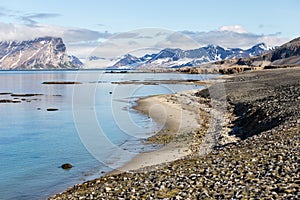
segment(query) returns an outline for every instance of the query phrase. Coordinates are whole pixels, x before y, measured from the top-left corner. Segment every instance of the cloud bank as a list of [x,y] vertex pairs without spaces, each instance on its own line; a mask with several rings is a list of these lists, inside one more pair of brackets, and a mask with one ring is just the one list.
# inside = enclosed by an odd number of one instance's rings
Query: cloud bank
[[243,27],[239,25],[232,25],[228,26],[223,26],[219,28],[219,31],[227,31],[239,33],[244,34],[242,33],[247,33],[248,31]]
[[[265,43],[270,46],[278,46],[288,41],[293,38],[284,38],[280,37],[280,33],[275,33],[267,35],[260,35],[248,32],[247,29],[240,25],[230,25],[222,26],[215,30],[204,32],[187,31],[175,32],[171,30],[164,30],[160,31],[156,34],[151,33],[152,29],[143,28],[145,29],[129,31],[125,33],[110,33],[74,27],[64,27],[39,23],[41,20],[61,17],[61,15],[57,13],[25,13],[21,11],[8,9],[0,6],[0,16],[5,17],[9,19],[13,19],[16,23],[8,23],[0,22],[0,41],[13,40],[28,40],[40,37],[47,36],[62,37],[70,54],[73,54],[82,59],[87,57],[95,49],[100,45],[104,45],[103,41],[108,40],[105,45],[109,47],[104,51],[110,51],[110,48],[108,44],[112,44],[112,40],[119,42],[124,42],[128,44],[128,49],[138,47],[143,43],[151,46],[155,43],[154,47],[159,49],[168,47],[171,48],[196,48],[201,46],[205,46],[209,44],[219,45],[225,48],[248,48],[259,43]],[[104,25],[102,24],[95,24],[95,28]],[[164,40],[160,39],[166,35],[168,35]],[[115,46],[111,46],[111,49],[116,48],[116,43]]]
[[[118,34],[116,33],[101,32],[92,30],[73,27],[65,27],[41,24],[36,21],[40,18],[58,17],[59,15],[51,13],[39,13],[37,14],[28,15],[22,20],[27,21],[27,24],[16,24],[0,22],[0,41],[13,40],[28,40],[44,36],[62,37],[67,46],[68,52],[82,59],[86,58],[91,52],[106,40],[110,40],[112,38],[122,38],[127,41],[129,46],[138,46],[139,41],[142,39],[148,39],[150,43],[152,38],[155,43],[156,37],[162,37],[158,34],[152,35],[150,39],[146,29],[141,29],[142,31],[137,34],[137,31]],[[237,25],[230,26],[223,26],[216,30],[205,32],[186,31],[178,32],[167,37],[165,41],[157,44],[156,48],[164,48],[164,45],[168,47],[172,45],[175,49],[177,45],[179,49],[186,40],[193,40],[197,46],[205,46],[209,44],[219,45],[225,48],[237,48],[237,47],[245,49],[262,42],[270,46],[278,46],[290,40],[290,38],[284,38],[280,37],[280,33],[276,33],[267,35],[260,35],[247,32],[247,30],[241,26]]]
[[276,33],[265,35],[261,35],[248,32],[245,28],[239,25],[233,25],[231,26],[223,26],[216,30],[211,31],[207,32],[203,32],[183,31],[182,33],[190,37],[203,46],[210,44],[220,45],[225,48],[240,48],[244,49],[249,48],[259,43],[264,43],[270,46],[278,46],[290,40],[292,38],[284,38],[280,37],[280,33]]

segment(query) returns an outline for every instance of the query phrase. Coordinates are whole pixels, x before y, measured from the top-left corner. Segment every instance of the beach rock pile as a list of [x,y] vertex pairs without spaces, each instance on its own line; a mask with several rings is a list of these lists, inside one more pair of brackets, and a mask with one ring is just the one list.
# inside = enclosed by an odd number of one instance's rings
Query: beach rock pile
[[[235,135],[243,139],[245,139],[249,137],[271,129],[280,125],[287,121],[291,124],[295,125],[300,116],[300,103],[299,99],[300,93],[300,70],[299,69],[267,71],[259,73],[253,73],[237,76],[231,79],[232,82],[226,84],[226,90],[229,94],[227,100],[234,108],[233,114],[237,116],[237,119],[233,122],[234,126],[231,134]],[[240,86],[239,90],[234,86],[239,84]]]
[[273,90],[267,92],[271,93],[268,96],[253,102],[241,102],[236,104],[235,107],[234,113],[239,116],[235,123],[235,128],[232,133],[244,139],[254,135],[270,129],[277,126],[286,121],[290,121],[290,123],[295,123],[300,115],[299,106],[300,108],[300,102],[297,95],[300,95],[300,80],[296,83],[292,84],[282,85],[273,89]]
[[75,186],[67,191],[49,199],[162,199],[166,198],[177,199],[193,199],[197,198],[204,199],[245,199],[252,198],[257,199],[261,198],[274,199],[298,199],[300,196],[300,178],[299,167],[300,159],[299,136],[300,126],[286,129],[283,125],[280,131],[274,130],[263,133],[242,141],[237,144],[227,146],[223,148],[215,150],[205,157],[201,157],[190,159],[184,159],[164,165],[148,168],[148,170],[139,172],[124,173],[117,175],[104,177]]

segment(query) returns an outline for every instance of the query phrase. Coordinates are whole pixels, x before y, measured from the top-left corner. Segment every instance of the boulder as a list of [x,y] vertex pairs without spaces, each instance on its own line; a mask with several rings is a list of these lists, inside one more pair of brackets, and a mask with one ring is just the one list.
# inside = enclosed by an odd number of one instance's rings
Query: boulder
[[66,164],[62,164],[61,167],[63,169],[67,169],[65,170],[70,169],[73,167],[72,164],[68,163],[64,163]]

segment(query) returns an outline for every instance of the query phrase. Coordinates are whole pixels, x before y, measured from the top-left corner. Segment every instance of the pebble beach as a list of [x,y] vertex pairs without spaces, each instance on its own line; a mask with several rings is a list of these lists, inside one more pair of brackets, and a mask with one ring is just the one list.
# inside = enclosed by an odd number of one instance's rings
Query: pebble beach
[[[51,200],[68,199],[300,199],[300,173],[299,168],[300,158],[300,68],[254,71],[223,77],[221,81],[212,82],[207,85],[209,89],[147,98],[139,103],[139,111],[149,114],[149,102],[161,103],[169,111],[164,119],[166,123],[166,127],[154,136],[147,142],[164,143],[162,149],[148,154],[143,154],[115,172],[91,181],[76,185],[59,194],[50,197]],[[216,99],[212,92],[223,86],[226,96],[221,96]],[[212,104],[226,106],[226,111],[219,120],[220,111]],[[176,121],[178,114],[186,121]],[[153,114],[152,118],[158,121],[162,120]],[[176,124],[184,124],[177,128]],[[226,99],[226,104],[222,103]],[[160,160],[157,162],[151,160]]]

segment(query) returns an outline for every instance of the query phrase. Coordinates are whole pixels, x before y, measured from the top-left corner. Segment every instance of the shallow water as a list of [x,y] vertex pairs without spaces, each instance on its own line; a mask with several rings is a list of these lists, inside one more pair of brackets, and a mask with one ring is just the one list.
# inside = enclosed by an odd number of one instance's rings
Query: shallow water
[[[110,82],[129,80],[167,80],[196,79],[201,80],[215,77],[211,75],[156,74],[146,73],[129,73],[125,74],[111,73],[103,73],[103,71],[21,71],[0,71],[0,93],[24,94],[29,93],[43,95],[28,97],[13,97],[9,94],[0,94],[0,99],[14,99],[22,103],[0,103],[0,199],[43,199],[50,195],[61,191],[75,184],[101,175],[103,171],[107,172],[130,160],[137,152],[151,150],[152,146],[143,146],[141,139],[148,137],[158,129],[159,125],[146,116],[131,109],[137,98],[157,94],[166,94],[191,89],[201,88],[201,86],[189,85],[117,85]],[[83,82],[77,85],[63,85],[41,84],[45,81],[77,81]],[[60,168],[62,163],[72,163],[74,167],[67,171]],[[58,111],[50,112],[45,109],[57,107]],[[99,136],[95,129],[101,129],[103,135]],[[89,136],[90,141],[84,139]],[[121,150],[121,155],[117,150]],[[103,140],[99,140],[102,136]]]

